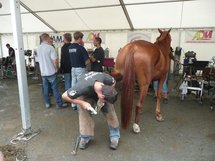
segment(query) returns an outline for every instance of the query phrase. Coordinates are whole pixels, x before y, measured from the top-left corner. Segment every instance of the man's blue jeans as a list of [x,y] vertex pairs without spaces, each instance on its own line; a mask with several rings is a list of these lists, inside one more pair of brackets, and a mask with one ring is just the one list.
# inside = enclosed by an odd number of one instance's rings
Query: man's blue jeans
[[56,100],[56,104],[60,107],[61,107],[63,103],[61,97],[61,96],[58,89],[58,83],[56,74],[49,76],[42,76],[43,86],[43,93],[44,99],[46,104],[50,105],[51,103],[49,95],[49,82],[51,85],[51,87],[53,91],[53,94]]
[[[168,78],[166,78],[163,84],[162,89],[162,93],[167,93],[168,92],[167,79]],[[157,91],[158,85],[158,81],[153,81],[153,87],[155,91]]]
[[64,73],[64,80],[65,90],[69,90],[67,89],[71,88],[71,73]]
[[[78,80],[80,76],[86,73],[86,68],[77,67],[76,69],[76,67],[72,67],[71,71],[71,75],[72,79],[71,87],[74,87]],[[72,105],[71,103],[72,107],[75,107],[76,105],[72,103]]]
[[86,68],[82,68],[78,67],[76,68],[77,67],[72,67],[71,71],[72,81],[71,87],[75,87],[74,86],[77,82],[80,76],[86,73]]

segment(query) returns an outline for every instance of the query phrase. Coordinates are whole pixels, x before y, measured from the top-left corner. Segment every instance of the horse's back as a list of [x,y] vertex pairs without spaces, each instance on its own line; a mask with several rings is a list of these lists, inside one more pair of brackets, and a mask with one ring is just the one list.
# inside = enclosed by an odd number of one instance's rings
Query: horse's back
[[116,64],[115,69],[121,73],[123,76],[124,63],[127,55],[129,54],[133,54],[134,56],[134,63],[135,67],[139,69],[143,72],[151,73],[150,72],[155,69],[153,69],[157,61],[158,62],[160,58],[160,55],[159,50],[153,43],[142,40],[139,40],[129,43],[122,48],[120,50],[117,56],[116,60]]
[[146,41],[142,40],[138,40],[133,42],[129,43],[122,48],[120,50],[118,54],[116,59],[115,70],[122,76],[124,75],[125,63],[127,58],[129,54],[132,54],[134,58],[134,64],[136,79],[143,83],[144,84],[148,84],[153,80],[158,78],[159,77],[164,77],[161,75],[166,75],[165,73],[168,71],[169,67],[169,59],[164,56],[158,46],[153,43]]
[[120,50],[117,56],[115,66],[115,71],[119,73],[123,76],[125,67],[127,65],[129,65],[125,63],[130,61],[126,61],[127,59],[131,59],[131,54],[133,57],[133,68],[135,68],[136,74],[135,72],[136,75],[141,74],[145,74],[143,75],[149,74],[149,77],[153,77],[152,79],[155,77],[164,77],[161,75],[166,75],[164,74],[168,72],[169,68],[169,63],[170,59],[169,57],[170,49],[171,37],[169,33],[171,29],[167,31],[161,31],[159,28],[160,35],[156,40],[156,42],[154,43],[142,40],[137,40],[129,43],[122,48]]
[[135,65],[146,64],[142,66],[147,66],[150,64],[153,66],[160,58],[160,51],[153,43],[142,40],[138,41],[134,44],[134,58],[136,63],[140,63],[141,64],[137,64]]

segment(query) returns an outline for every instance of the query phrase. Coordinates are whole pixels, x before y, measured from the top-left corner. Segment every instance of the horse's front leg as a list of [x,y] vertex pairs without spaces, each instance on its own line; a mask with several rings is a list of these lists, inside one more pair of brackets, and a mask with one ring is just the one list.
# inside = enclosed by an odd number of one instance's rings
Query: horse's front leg
[[140,92],[138,101],[136,106],[135,115],[135,123],[133,125],[133,130],[135,133],[139,133],[140,131],[139,122],[140,124],[140,116],[142,109],[143,102],[146,95],[147,87],[147,86],[142,87],[144,88],[140,88]]

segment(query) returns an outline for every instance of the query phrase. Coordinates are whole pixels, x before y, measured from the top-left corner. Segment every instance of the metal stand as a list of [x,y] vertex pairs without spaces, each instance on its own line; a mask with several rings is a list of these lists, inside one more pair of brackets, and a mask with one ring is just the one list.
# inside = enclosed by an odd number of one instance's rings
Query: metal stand
[[30,140],[41,132],[41,130],[39,129],[36,131],[34,131],[30,128],[25,130],[24,129],[19,133],[12,138],[10,142],[12,143],[10,144],[14,144],[14,145],[21,141],[28,141]]

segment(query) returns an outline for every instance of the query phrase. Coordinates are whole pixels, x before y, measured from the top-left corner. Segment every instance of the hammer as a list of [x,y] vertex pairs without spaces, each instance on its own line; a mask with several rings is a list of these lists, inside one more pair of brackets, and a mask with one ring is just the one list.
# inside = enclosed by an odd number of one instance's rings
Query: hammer
[[79,135],[76,139],[75,145],[72,152],[71,153],[74,157],[77,153],[78,146],[80,141],[80,137]]

